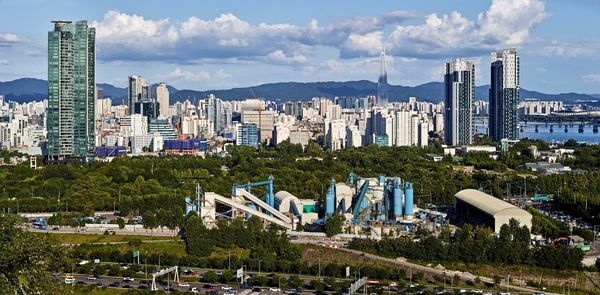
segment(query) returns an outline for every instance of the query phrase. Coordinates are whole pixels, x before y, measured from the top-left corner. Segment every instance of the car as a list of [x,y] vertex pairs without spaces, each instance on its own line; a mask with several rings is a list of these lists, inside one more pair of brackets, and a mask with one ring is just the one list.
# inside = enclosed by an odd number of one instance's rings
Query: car
[[261,292],[263,291],[259,288],[254,288],[253,287],[252,292]]
[[56,226],[52,228],[52,230],[57,231],[59,230],[59,227],[56,227]]
[[66,277],[64,281],[65,284],[75,284],[75,278],[71,277]]
[[475,289],[470,292],[472,293],[479,294],[483,294],[483,291],[479,289]]
[[121,288],[126,288],[127,289],[132,288],[132,286],[128,284],[123,285]]
[[182,281],[181,282],[177,282],[177,285],[180,287],[187,287],[191,286],[186,282]]
[[138,289],[148,289],[149,288],[148,285],[142,284],[141,283],[138,287]]
[[125,270],[129,269],[129,265],[127,263],[123,263],[121,264],[120,265],[121,269]]
[[118,281],[116,281],[110,284],[109,283],[109,287],[118,287],[122,284]]
[[268,291],[273,292],[281,292],[281,289],[279,288],[272,287],[268,289],[270,290]]
[[110,228],[105,231],[110,234],[112,234],[116,232],[111,228]]
[[125,277],[124,276],[123,281],[128,282],[133,282],[134,280],[134,278],[130,277]]
[[235,293],[231,292],[226,292],[222,295],[235,295]]
[[103,283],[100,282],[96,284],[96,287],[101,288],[105,286]]
[[225,290],[231,290],[232,288],[232,287],[225,285],[220,287],[222,288],[220,289]]
[[199,293],[199,291],[197,287],[192,287],[191,289],[190,287],[190,292],[195,293],[195,294]]
[[89,280],[97,280],[97,277],[93,275],[91,275],[86,278]]
[[83,285],[87,284],[86,283],[85,281],[77,281],[76,284]]

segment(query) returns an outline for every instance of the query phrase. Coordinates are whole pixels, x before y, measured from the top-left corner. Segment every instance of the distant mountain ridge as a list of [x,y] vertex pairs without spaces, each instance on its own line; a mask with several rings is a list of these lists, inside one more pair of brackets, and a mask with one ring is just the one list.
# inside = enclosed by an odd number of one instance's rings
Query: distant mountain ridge
[[[331,81],[323,82],[283,82],[263,84],[250,87],[244,87],[221,90],[179,90],[168,85],[171,103],[188,99],[200,99],[210,94],[226,100],[237,100],[252,97],[252,93],[259,97],[280,102],[303,100],[307,100],[313,97],[326,97],[345,96],[364,97],[368,95],[377,95],[377,83],[366,80],[338,82]],[[45,99],[47,95],[47,81],[33,78],[24,78],[0,83],[0,95],[4,95],[7,99],[22,102]],[[423,101],[438,102],[443,99],[443,82],[430,82],[421,85],[411,86],[389,85],[389,92],[390,101],[406,101],[409,97],[414,96]],[[600,99],[600,94],[561,93],[557,94],[550,94],[522,89],[520,95],[521,99],[530,98],[537,98],[541,100],[559,100],[569,103],[577,101],[596,100]],[[103,88],[104,96],[112,98],[114,103],[126,102],[127,96],[127,89],[100,82],[97,87]],[[488,100],[489,85],[476,86],[476,100]]]

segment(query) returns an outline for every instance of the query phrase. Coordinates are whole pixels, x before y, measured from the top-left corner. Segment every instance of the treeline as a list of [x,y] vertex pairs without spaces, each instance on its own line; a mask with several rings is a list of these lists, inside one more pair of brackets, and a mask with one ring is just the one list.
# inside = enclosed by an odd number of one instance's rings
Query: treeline
[[498,263],[516,265],[523,264],[555,269],[580,269],[584,253],[579,249],[563,245],[550,245],[530,248],[530,232],[528,228],[519,226],[518,221],[511,219],[510,224],[503,225],[497,238],[488,227],[477,227],[473,229],[472,225],[466,224],[461,228],[457,228],[453,236],[447,228],[443,230],[439,239],[427,233],[414,240],[410,237],[405,236],[397,238],[385,238],[380,241],[365,239],[354,239],[348,244],[349,248],[392,258],[401,257],[429,262],[438,262],[490,263]]
[[[473,153],[465,156],[460,163],[449,157],[438,163],[424,159],[426,153],[443,154],[442,146],[434,145],[426,148],[408,147],[378,147],[374,145],[328,152],[312,142],[305,148],[285,142],[274,148],[256,150],[246,146],[231,146],[227,157],[209,156],[205,158],[187,156],[153,157],[119,157],[108,163],[95,162],[84,166],[74,164],[43,166],[37,170],[30,169],[26,163],[15,166],[0,167],[0,209],[7,211],[77,211],[87,215],[96,210],[120,210],[125,215],[146,213],[159,214],[159,209],[169,210],[173,207],[184,208],[183,197],[194,195],[196,182],[205,190],[229,197],[231,184],[265,180],[270,175],[274,175],[276,191],[286,190],[300,198],[322,199],[330,178],[343,182],[351,170],[362,177],[375,177],[379,175],[398,176],[414,183],[416,204],[453,204],[453,195],[461,189],[480,188],[496,196],[504,196],[508,187],[513,194],[526,193],[530,197],[535,193],[555,194],[559,204],[574,215],[589,218],[600,218],[600,155],[600,147],[578,147],[575,160],[568,160],[564,163],[591,171],[582,175],[561,175],[529,177],[525,180],[510,169],[518,169],[523,163],[534,161],[529,150],[530,144],[542,149],[548,147],[544,142],[523,140],[515,145],[508,154],[503,154],[496,161],[481,153]],[[473,165],[478,169],[495,170],[503,173],[488,173],[484,171],[468,174],[452,171],[454,165]]]

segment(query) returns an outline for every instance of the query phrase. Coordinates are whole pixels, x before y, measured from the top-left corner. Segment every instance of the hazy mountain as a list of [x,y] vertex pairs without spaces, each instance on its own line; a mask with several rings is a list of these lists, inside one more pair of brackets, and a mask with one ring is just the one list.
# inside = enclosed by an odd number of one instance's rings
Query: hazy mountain
[[[231,100],[250,98],[254,95],[268,99],[283,102],[290,100],[305,100],[316,97],[354,96],[361,97],[377,94],[377,83],[365,80],[359,81],[335,82],[310,82],[306,83],[292,82],[271,83],[250,87],[235,88],[224,90],[181,90],[168,86],[172,103],[188,99],[193,100],[201,99],[210,93],[222,99]],[[20,102],[44,99],[47,95],[47,82],[43,80],[30,78],[24,78],[6,82],[0,82],[0,94],[12,100]],[[405,101],[412,96],[416,97],[420,100],[435,102],[442,100],[443,96],[443,82],[431,82],[412,87],[410,86],[390,85],[389,90],[390,101]],[[574,93],[549,94],[521,89],[521,98],[537,98],[543,100],[561,100],[567,102],[587,100],[596,100],[600,98],[600,94],[593,95]],[[127,89],[100,82],[98,86],[104,90],[104,96],[113,98],[113,103],[120,103],[127,100]],[[488,100],[489,85],[476,86],[476,99]],[[153,89],[158,84],[153,84]]]

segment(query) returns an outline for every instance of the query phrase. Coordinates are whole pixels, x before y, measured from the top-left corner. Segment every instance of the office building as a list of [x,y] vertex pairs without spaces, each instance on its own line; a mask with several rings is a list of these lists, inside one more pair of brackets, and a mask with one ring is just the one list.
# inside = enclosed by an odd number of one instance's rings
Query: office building
[[170,95],[166,83],[162,82],[157,85],[156,90],[156,101],[158,102],[159,106],[159,115],[162,116],[166,117],[170,116],[169,111],[169,103]]
[[382,50],[380,57],[380,72],[378,80],[378,88],[377,105],[383,107],[387,106],[388,102],[388,89],[387,72],[386,67],[385,50]]
[[54,21],[54,30],[48,32],[48,96],[47,123],[48,141],[47,145],[49,161],[61,161],[70,158],[84,158],[89,160],[94,155],[95,133],[94,123],[95,110],[95,29],[88,26],[87,21],[79,21],[74,23],[70,21]]
[[136,102],[142,100],[142,95],[143,89],[145,85],[144,79],[140,76],[130,76],[128,79],[128,114],[134,114],[134,106]]
[[495,140],[500,140],[504,138],[511,140],[515,140],[519,138],[518,125],[518,115],[517,110],[519,102],[519,93],[520,89],[519,76],[519,57],[515,49],[507,49],[502,51],[492,52],[491,57],[491,81],[489,93],[489,136]]
[[245,123],[239,125],[237,130],[237,134],[236,145],[246,145],[251,146],[258,149],[259,139],[259,131],[257,125],[253,123]]
[[473,140],[472,114],[475,84],[475,67],[473,62],[455,58],[452,62],[446,63],[445,76],[444,75],[445,86],[444,90],[445,102],[445,140],[448,145],[456,146],[457,145],[467,145],[472,144]]

